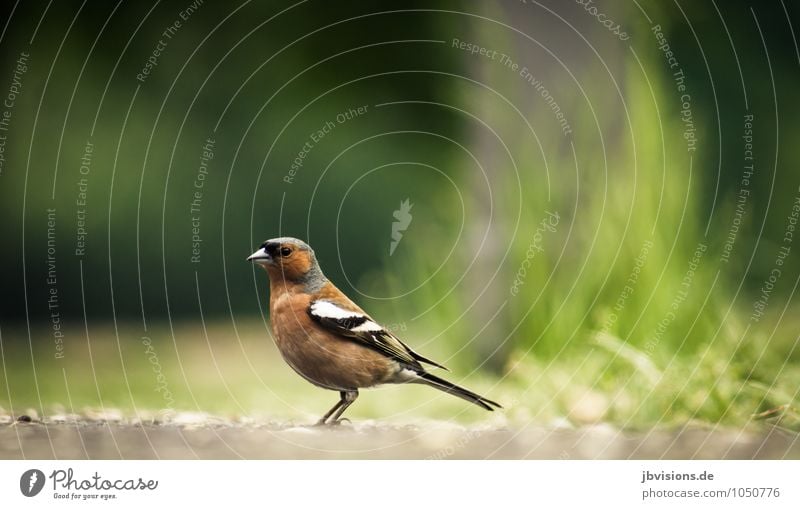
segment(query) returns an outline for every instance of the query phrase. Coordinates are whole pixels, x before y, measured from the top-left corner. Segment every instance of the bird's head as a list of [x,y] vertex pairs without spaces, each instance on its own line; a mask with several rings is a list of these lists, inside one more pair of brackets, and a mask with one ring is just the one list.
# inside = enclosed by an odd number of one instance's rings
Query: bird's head
[[256,252],[249,256],[247,260],[259,265],[267,271],[272,279],[284,280],[300,282],[322,277],[314,252],[309,245],[299,239],[288,237],[282,237],[265,241]]

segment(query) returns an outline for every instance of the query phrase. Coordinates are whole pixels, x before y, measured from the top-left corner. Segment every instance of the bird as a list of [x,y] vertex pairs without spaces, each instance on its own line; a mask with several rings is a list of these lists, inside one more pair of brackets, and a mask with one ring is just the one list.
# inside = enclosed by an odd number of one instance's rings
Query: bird
[[379,385],[413,383],[426,385],[463,399],[489,411],[503,407],[493,401],[433,374],[424,365],[449,370],[442,365],[417,353],[377,322],[325,277],[311,247],[304,241],[289,236],[265,240],[247,260],[264,269],[269,277],[269,310],[272,333],[281,356],[296,373],[315,386],[339,392],[340,400],[318,420],[317,425],[335,425],[348,420],[341,417],[359,396],[359,389],[375,387]]

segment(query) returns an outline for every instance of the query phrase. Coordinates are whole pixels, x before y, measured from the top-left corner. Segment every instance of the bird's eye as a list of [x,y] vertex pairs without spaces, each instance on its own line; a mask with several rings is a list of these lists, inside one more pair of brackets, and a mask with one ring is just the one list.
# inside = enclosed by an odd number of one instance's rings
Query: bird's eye
[[283,247],[280,251],[281,256],[289,256],[292,252],[292,250],[291,249],[287,247]]

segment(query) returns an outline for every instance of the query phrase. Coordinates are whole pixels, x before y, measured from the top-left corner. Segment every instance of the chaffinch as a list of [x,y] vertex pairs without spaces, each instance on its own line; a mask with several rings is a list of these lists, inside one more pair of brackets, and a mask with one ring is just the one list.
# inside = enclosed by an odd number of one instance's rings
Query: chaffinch
[[265,241],[256,252],[246,259],[266,269],[270,282],[270,321],[277,346],[285,361],[301,376],[314,385],[340,393],[340,401],[319,420],[318,424],[338,424],[343,413],[358,397],[359,389],[390,383],[418,383],[427,385],[464,399],[490,411],[502,407],[497,403],[436,376],[426,370],[422,363],[446,369],[439,364],[415,352],[374,320],[327,279],[320,269],[313,250],[304,242],[294,238],[284,237]]

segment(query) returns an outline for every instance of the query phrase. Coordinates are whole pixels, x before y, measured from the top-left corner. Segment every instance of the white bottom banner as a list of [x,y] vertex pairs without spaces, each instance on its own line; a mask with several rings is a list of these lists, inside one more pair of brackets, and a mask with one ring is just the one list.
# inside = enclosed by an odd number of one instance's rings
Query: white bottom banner
[[507,505],[517,507],[651,507],[800,508],[800,461],[32,461],[17,461],[0,461],[0,501],[3,507],[137,507],[155,503],[157,507],[193,502],[206,507],[240,504],[246,507],[402,508],[413,506],[471,507]]

